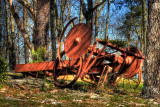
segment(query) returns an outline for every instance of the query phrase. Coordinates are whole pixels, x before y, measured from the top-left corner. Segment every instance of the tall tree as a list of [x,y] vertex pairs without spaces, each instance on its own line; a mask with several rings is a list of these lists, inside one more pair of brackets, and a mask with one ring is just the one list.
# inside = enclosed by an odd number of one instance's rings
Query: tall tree
[[[24,27],[23,22],[22,24],[19,16],[18,13],[17,13],[12,1],[13,0],[9,0],[10,9],[13,17],[14,17],[15,21],[17,25],[17,27],[22,35],[24,40],[24,41],[29,48],[30,50],[34,49],[34,45],[28,40],[29,36],[27,33],[28,32],[24,29],[23,25]],[[33,12],[33,10],[27,1],[24,2],[21,0],[18,1],[21,3],[21,1],[24,6],[25,7],[30,11],[32,15],[32,19],[35,20],[35,16]]]
[[7,35],[7,51],[9,58],[9,68],[11,71],[12,67],[12,46],[11,39],[10,28],[11,28],[10,24],[11,20],[9,8],[7,0],[5,1],[6,5],[6,23],[7,33],[6,31]]
[[20,64],[20,34],[18,29],[17,32],[18,36],[17,45],[18,45],[17,48],[17,63]]
[[2,46],[2,21],[1,23],[2,15],[2,2],[0,0],[0,32],[1,30],[0,35],[0,48],[1,52],[0,50],[0,54],[1,56]]
[[42,46],[48,48],[49,48],[48,46],[49,40],[48,42],[49,38],[49,13],[50,5],[49,0],[36,0],[36,3],[34,3],[35,7],[35,24],[34,26],[35,34],[33,38],[34,39],[33,43],[34,45],[34,49],[37,50],[38,48],[38,47]]
[[42,46],[46,48],[46,54],[43,60],[45,60],[47,59],[49,44],[49,17],[50,9],[49,11],[50,5],[49,0],[33,0],[33,9],[32,7],[28,1],[20,0],[16,0],[20,3],[30,12],[31,16],[32,19],[34,23],[33,36],[33,43],[30,42],[29,37],[30,37],[27,33],[26,29],[24,29],[24,25],[21,22],[20,18],[17,12],[16,11],[15,6],[13,4],[12,0],[9,0],[9,1],[11,12],[14,18],[18,28],[20,32],[21,32],[24,39],[24,41],[31,51],[32,50],[36,50],[40,47]]
[[[28,20],[27,15],[27,8],[24,7],[23,10],[23,25],[25,26],[23,26],[26,31],[27,29],[26,30],[27,27],[27,18]],[[25,59],[25,63],[29,63],[29,50],[25,42],[24,44],[24,49]],[[28,39],[29,39],[29,38],[28,37]]]
[[[99,23],[99,18],[102,10],[105,5],[105,2],[101,7],[97,8],[96,7],[95,14],[95,38],[98,37]],[[98,0],[95,1],[97,6],[98,2],[99,4]],[[101,0],[100,1],[101,3]]]
[[96,9],[104,3],[105,3],[106,0],[101,1],[103,2],[96,3],[98,4],[93,7],[93,0],[87,0],[87,8],[85,3],[84,0],[80,0],[81,4],[82,4],[82,8],[83,14],[86,20],[86,24],[88,24],[89,25],[91,30],[94,29],[92,27],[93,23],[92,25],[93,19],[93,13],[95,10]]
[[[143,39],[140,37],[142,37],[140,32],[142,31],[142,22],[141,24],[142,16],[142,8],[140,2],[138,2],[135,0],[126,0],[127,2],[122,3],[123,5],[127,3],[127,7],[129,7],[130,11],[125,13],[124,18],[122,21],[122,25],[118,27],[117,31],[118,30],[119,30],[119,34],[127,39],[128,43],[128,46],[132,43],[136,44],[138,47],[139,41],[141,41],[140,43],[143,43],[141,39]],[[138,41],[136,42],[133,41],[136,40]]]
[[141,0],[142,4],[142,16],[143,30],[143,34],[142,32],[143,36],[143,43],[144,43],[143,47],[144,49],[143,48],[144,54],[145,56],[146,54],[146,41],[147,27],[147,5],[146,7],[147,3],[146,5],[146,0]]
[[147,34],[147,41],[146,58],[145,63],[146,61],[146,68],[144,72],[144,84],[142,94],[142,96],[150,98],[157,97],[159,97],[160,99],[160,25],[160,0],[148,0],[148,25],[149,23]]
[[109,15],[110,5],[110,0],[107,0],[108,7],[107,8],[107,13],[106,24],[105,37],[105,42],[107,40],[108,32],[109,19]]
[[14,20],[12,15],[11,18],[11,44],[12,42],[11,46],[12,44],[11,49],[11,53],[12,57],[11,60],[12,58],[11,62],[12,66],[12,70],[16,69],[15,68],[16,62],[16,50],[15,45],[16,47],[15,38],[16,38],[15,31],[15,25]]
[[[6,21],[7,23],[6,16],[6,2],[3,2],[1,1],[2,17],[1,15],[1,39],[0,37],[1,43],[1,50],[0,55],[5,58],[7,59],[7,37],[6,34],[7,33],[6,29],[7,31],[6,26]],[[3,30],[2,28],[3,25]]]
[[79,23],[82,23],[83,21],[83,15],[82,6],[82,2],[80,2],[80,8],[79,19]]
[[57,54],[56,47],[56,21],[55,23],[56,19],[56,0],[50,0],[50,19],[51,33],[51,42],[52,46],[51,44],[52,48],[52,60],[56,60],[56,52]]

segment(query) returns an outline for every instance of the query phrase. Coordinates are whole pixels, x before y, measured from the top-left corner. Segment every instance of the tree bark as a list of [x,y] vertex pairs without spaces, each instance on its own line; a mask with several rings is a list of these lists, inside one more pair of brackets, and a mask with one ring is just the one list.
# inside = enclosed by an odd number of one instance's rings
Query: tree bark
[[87,0],[88,4],[87,2],[88,6],[88,13],[90,14],[86,15],[86,22],[90,27],[91,31],[93,28],[92,28],[93,14],[93,10],[92,12],[93,6],[93,1],[91,0]]
[[[94,13],[95,15],[94,14],[95,18],[95,33],[94,42],[96,37],[97,38],[98,37],[99,27],[99,18],[102,10],[105,5],[105,2],[101,7],[97,8],[96,8]],[[98,0],[95,1],[97,6],[99,2],[103,2],[100,0],[98,3]]]
[[16,69],[15,68],[16,62],[16,50],[15,45],[16,47],[15,38],[16,38],[15,31],[15,25],[14,20],[12,15],[11,18],[11,38],[12,42],[11,46],[12,44],[11,49],[12,58],[10,59],[12,59],[11,64],[12,62],[12,70]]
[[142,94],[143,97],[152,98],[160,97],[160,0],[149,0],[148,3],[148,16],[149,14],[148,20],[149,26],[148,28],[146,42],[147,40],[146,58],[145,62],[146,64],[146,68],[144,72],[144,85],[143,89]]
[[9,57],[8,56],[9,60],[9,69],[12,70],[12,46],[11,43],[12,45],[11,40],[10,27],[11,27],[10,24],[10,20],[9,13],[10,15],[9,11],[9,7],[7,3],[7,0],[6,3],[6,23],[7,33],[6,31],[7,35],[7,53]]
[[56,22],[55,24],[56,17],[55,13],[56,9],[55,11],[56,0],[50,0],[50,19],[51,33],[51,37],[52,51],[52,60],[55,61],[56,59],[56,55],[57,51],[56,46],[56,33],[55,35],[56,29]]
[[83,17],[82,6],[82,2],[80,2],[80,10],[79,19],[79,23],[82,23],[83,21]]
[[[104,1],[97,3],[93,8],[93,0],[87,0],[87,7],[86,7],[86,3],[85,5],[84,0],[80,0],[80,2],[82,6],[82,11],[84,16],[86,20],[86,25],[87,23],[89,27],[90,26],[91,31],[93,31],[93,25],[92,27],[93,21],[93,12],[100,6],[105,3],[106,0],[102,0]],[[87,8],[88,7],[88,10]]]
[[[22,28],[24,28],[22,22],[21,24],[20,18],[18,14],[15,10],[15,8],[13,4],[12,0],[9,0],[10,9],[11,13],[14,18],[18,28],[22,35],[23,35],[24,41],[26,43],[30,50],[34,49],[33,46],[33,45],[27,38],[30,36],[26,33],[28,32]],[[8,0],[6,0],[6,1],[7,1]],[[33,33],[34,35],[34,32]]]
[[110,4],[110,0],[107,0],[108,7],[107,10],[107,15],[106,24],[105,37],[105,41],[107,41],[108,32],[109,20],[109,16]]
[[[26,28],[27,26],[27,8],[23,7],[23,26],[26,31],[28,29]],[[28,48],[26,43],[24,43],[24,48],[25,60],[25,64],[28,63],[29,63],[29,48]],[[27,38],[28,40],[30,39],[28,38]]]
[[2,53],[2,25],[1,21],[2,17],[2,5],[1,7],[2,3],[1,1],[0,4],[0,48],[1,52],[0,50],[0,56]]
[[17,30],[18,38],[18,42],[17,40],[18,44],[18,46],[17,49],[18,47],[17,52],[17,59],[18,57],[17,63],[20,64],[20,37],[19,30]]
[[143,24],[143,43],[144,43],[143,47],[144,51],[143,49],[143,54],[146,55],[146,41],[147,27],[147,10],[146,6],[147,8],[146,4],[146,0],[142,0],[142,12],[143,10],[142,14],[142,18],[143,22],[142,20]]
[[36,10],[35,26],[34,24],[35,28],[35,34],[33,39],[34,39],[33,43],[34,45],[34,49],[36,50],[41,46],[48,48],[49,38],[49,11],[50,5],[49,0],[37,0],[37,3],[34,5],[36,5],[36,9],[35,12]]

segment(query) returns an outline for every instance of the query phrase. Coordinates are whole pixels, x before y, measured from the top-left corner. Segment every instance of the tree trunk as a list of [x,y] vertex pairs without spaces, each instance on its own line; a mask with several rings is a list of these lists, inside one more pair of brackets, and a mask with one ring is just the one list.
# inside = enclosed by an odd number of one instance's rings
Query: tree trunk
[[1,7],[2,3],[1,1],[0,4],[0,51],[1,49],[0,54],[1,56],[2,48],[2,25],[1,21],[2,17],[2,5]]
[[18,43],[18,47],[17,52],[18,50],[17,54],[18,62],[16,63],[20,64],[20,37],[19,30],[17,30],[18,37],[18,41],[17,41]]
[[88,6],[88,13],[90,14],[86,15],[87,17],[86,18],[86,22],[90,27],[91,30],[93,30],[92,25],[93,17],[93,13],[92,8],[93,10],[93,4],[92,0],[87,0],[88,4],[87,2]]
[[107,41],[108,31],[109,20],[109,16],[110,4],[110,0],[107,0],[108,5],[107,12],[106,27],[105,34],[105,41]]
[[[93,41],[95,41],[95,38],[99,37],[98,36],[99,24],[98,26],[99,20],[98,22],[99,16],[99,14],[100,12],[98,8],[95,10],[95,36]],[[97,3],[95,4],[98,4],[98,0],[94,1]]]
[[[23,29],[27,30],[27,27],[26,29],[27,25],[27,10],[24,6],[23,8],[23,26],[24,28]],[[26,44],[25,42],[24,44],[24,48],[25,60],[25,64],[28,63],[29,63],[29,49]],[[30,39],[28,38],[27,38],[28,40]]]
[[9,7],[7,3],[7,0],[6,2],[6,23],[7,33],[6,31],[7,35],[7,53],[9,56],[9,68],[11,71],[12,67],[12,55],[11,48],[12,50],[11,41],[10,28],[10,20],[9,13],[10,15],[9,11]]
[[82,23],[83,21],[83,17],[82,6],[82,2],[80,2],[80,10],[79,19],[79,23]]
[[84,2],[84,0],[80,0],[80,2],[82,6],[82,8],[83,14],[86,20],[86,25],[87,23],[89,27],[90,26],[91,31],[93,31],[92,25],[93,23],[93,13],[95,10],[96,9],[100,6],[105,3],[106,0],[102,0],[104,1],[97,3],[93,8],[93,0],[87,0],[87,8],[86,5]]
[[[4,24],[4,33],[3,38],[4,38],[2,50],[1,56],[5,58],[6,60],[7,58],[7,38],[6,34],[7,32],[7,28],[5,27],[8,27]],[[4,23],[7,23],[6,17],[7,19],[6,10],[6,2],[2,3],[4,4],[4,16],[5,22]]]
[[35,31],[34,40],[33,45],[34,43],[34,49],[36,50],[41,46],[46,47],[46,49],[49,42],[48,40],[49,38],[49,9],[50,5],[49,0],[37,0],[37,3],[34,5],[36,5],[35,8],[36,6],[35,12],[36,10],[35,14],[36,12],[35,21]]
[[[94,42],[96,37],[97,38],[98,37],[99,27],[99,18],[102,10],[105,5],[105,2],[101,7],[97,8],[96,9],[94,15],[95,13],[94,17],[95,15],[95,33]],[[97,6],[99,2],[102,2],[102,0],[100,0],[98,3],[98,0],[95,1]]]
[[146,4],[146,0],[142,0],[142,12],[143,10],[142,14],[142,18],[143,22],[142,20],[143,24],[143,41],[144,45],[142,46],[144,46],[143,50],[144,48],[143,53],[145,56],[146,54],[146,40],[147,26],[147,11]]
[[153,98],[158,97],[160,98],[160,25],[160,0],[149,0],[148,3],[148,7],[149,11],[148,16],[149,14],[148,20],[149,26],[148,28],[146,42],[147,40],[146,58],[145,63],[146,61],[146,68],[144,72],[144,88],[143,86],[142,96],[149,98]]
[[52,51],[52,60],[55,61],[56,59],[56,55],[57,51],[56,46],[56,33],[55,35],[56,29],[56,22],[55,24],[56,17],[55,13],[56,9],[55,11],[56,0],[50,0],[50,19],[51,33],[51,37]]
[[15,68],[16,62],[16,50],[15,45],[16,47],[15,38],[16,38],[15,31],[15,25],[14,20],[12,15],[11,18],[11,36],[12,34],[11,38],[12,42],[11,46],[12,44],[11,49],[12,58],[10,59],[12,59],[11,64],[12,62],[12,70],[16,69]]

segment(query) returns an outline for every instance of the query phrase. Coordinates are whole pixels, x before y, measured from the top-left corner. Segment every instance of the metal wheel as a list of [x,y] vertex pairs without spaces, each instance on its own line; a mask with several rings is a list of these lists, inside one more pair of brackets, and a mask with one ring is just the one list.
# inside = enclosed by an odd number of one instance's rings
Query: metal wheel
[[[142,68],[143,60],[141,59],[139,59],[135,57],[134,58],[131,64],[127,66],[124,64],[122,64],[122,69],[120,69],[120,70],[116,76],[115,78],[114,85],[115,86],[119,83],[122,78],[127,79],[129,81],[130,87],[135,88],[137,88],[139,85],[141,81],[142,77]],[[142,56],[142,54],[140,50],[136,48],[130,48],[130,51],[135,52],[133,53],[138,54]]]
[[[135,66],[135,68],[133,72],[131,73],[126,73],[125,76],[125,78],[126,76],[129,81],[130,87],[134,88],[135,89],[138,87],[141,82],[142,78],[142,70],[143,60],[141,59],[136,58],[132,65],[131,64],[130,68],[128,68],[128,71],[132,69],[134,67],[131,67],[131,66]],[[142,52],[138,49],[134,48],[131,48],[130,50],[142,56]]]
[[54,67],[54,70],[53,74],[55,82],[55,85],[62,88],[70,87],[71,86],[76,82],[80,75],[82,67],[82,58],[80,58],[77,63],[75,61],[75,65],[69,66],[58,68],[59,62],[57,59],[56,64]]
[[[63,38],[64,33],[69,25],[70,24],[77,18],[74,18],[70,20],[64,28],[60,35],[58,43],[58,57],[56,63],[55,67],[54,65],[54,70],[53,74],[55,82],[55,85],[63,88],[65,87],[69,87],[73,85],[76,82],[80,75],[82,67],[82,55],[86,53],[91,40],[91,32],[89,28],[86,24],[82,23],[80,23],[76,25],[72,24],[74,25],[71,29],[67,35],[64,45],[64,49],[61,53],[60,50],[62,49],[61,46],[62,36]],[[63,60],[63,56],[65,55],[68,56],[69,60]],[[85,42],[85,46],[84,44]]]

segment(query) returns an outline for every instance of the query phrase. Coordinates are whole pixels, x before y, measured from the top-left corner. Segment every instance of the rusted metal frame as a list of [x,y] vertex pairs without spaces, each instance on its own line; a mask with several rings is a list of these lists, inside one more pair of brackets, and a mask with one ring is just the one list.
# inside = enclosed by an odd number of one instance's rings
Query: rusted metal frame
[[[128,71],[128,69],[125,73],[125,77],[126,77],[130,78],[131,76],[131,72],[132,74],[133,75],[135,75],[135,72],[132,72]],[[135,56],[134,59],[128,68],[129,69],[132,65],[134,62],[134,60],[135,62],[137,58]],[[136,69],[139,64],[137,61],[137,66],[135,67]],[[138,69],[133,70],[136,71]],[[128,73],[130,74],[127,74]]]
[[[105,58],[105,60],[107,60],[111,62],[114,60],[115,56],[114,54],[105,52],[104,51],[100,54],[102,55],[98,57],[101,58]],[[102,49],[95,48],[94,51],[93,48],[93,46],[90,46],[88,49],[88,53],[91,53],[92,51],[91,50],[93,50],[93,54],[93,55],[97,56],[98,54],[101,50]]]
[[113,86],[117,86],[117,85],[120,81],[123,77],[124,79],[124,74],[122,74],[119,78],[113,85]]
[[[125,73],[126,75],[126,71],[124,74],[122,74],[118,80],[118,82],[117,80],[114,84],[115,87],[121,79],[126,77]],[[137,88],[139,86],[141,79],[142,74],[141,73],[139,69],[139,71],[139,78],[137,83],[136,81],[137,84],[135,88]],[[136,58],[134,58],[134,59],[130,65],[131,66],[134,62]],[[117,76],[117,78],[119,74],[120,76],[120,72]],[[140,64],[137,62],[138,65],[136,67]],[[136,70],[133,71],[135,71],[138,70],[137,68]],[[131,72],[132,74],[133,76],[133,72]],[[121,71],[120,69],[119,71]],[[128,72],[129,72],[129,71],[128,70]],[[135,73],[134,74],[135,76]],[[129,75],[129,74],[128,73],[128,75]]]
[[135,56],[142,59],[145,59],[145,57],[138,54],[125,49],[117,46],[110,43],[107,43],[107,46],[113,49],[115,49],[122,52]]
[[[121,75],[122,68],[123,68],[125,64],[125,60],[124,60],[122,64],[121,63],[120,69],[119,69],[117,74],[115,76],[113,80],[114,80],[114,82],[113,86],[116,86],[121,79],[121,78],[125,77],[123,75],[125,74],[122,74],[122,75],[118,81],[116,83],[116,79],[117,79],[119,75]],[[113,68],[113,72],[115,72],[115,66],[117,67],[119,67],[115,65],[114,67]],[[126,58],[126,55],[124,53],[125,57],[124,59]],[[115,64],[117,63],[115,62],[114,62]]]
[[59,87],[63,88],[72,86],[77,80],[79,77],[81,73],[82,67],[82,57],[80,57],[80,65],[77,73],[73,80],[70,81],[72,82],[65,84],[61,84],[57,81],[56,68],[57,70],[58,63],[57,62],[60,60],[57,60],[56,64],[57,66],[54,66],[54,73],[53,71],[54,75],[55,85],[57,85]]
[[[124,60],[123,63],[122,63],[120,68],[117,74],[117,78],[120,74],[121,75],[122,70],[125,64],[126,60]],[[126,54],[124,54],[124,59],[126,59]]]
[[[86,69],[87,68],[90,61],[92,57],[93,53],[94,50],[97,44],[96,40],[94,44],[94,45],[90,54],[88,58],[87,57],[87,61],[84,66],[83,69]],[[83,72],[83,71],[82,70],[82,72]]]
[[139,77],[137,86],[134,87],[135,90],[139,85],[141,81],[142,77],[142,73],[139,69]]
[[104,67],[103,72],[102,72],[98,82],[97,87],[98,87],[101,81],[103,75],[106,69],[107,66],[107,70],[104,78],[102,83],[102,87],[104,87],[104,83],[106,82],[106,79],[108,75],[109,66],[107,65],[105,66]]
[[88,72],[95,63],[98,58],[104,50],[105,49],[107,45],[106,44],[98,54],[87,68],[88,69],[84,69],[82,77],[83,80],[84,75]]
[[[113,79],[112,83],[114,83],[116,80],[118,76],[119,75],[115,74],[114,75],[115,71],[116,66],[117,68],[116,63],[113,63],[112,69],[112,73],[111,78],[113,75],[113,77],[112,81]],[[115,65],[114,66],[114,64],[115,64]],[[114,76],[115,75],[117,76]]]
[[94,78],[93,73],[91,73],[91,75],[93,79],[93,81],[96,81],[95,76]]
[[[133,71],[131,75],[130,73],[130,77],[133,77],[134,75],[139,73],[140,71],[141,73],[140,67],[140,63],[137,59],[137,65],[135,71],[134,69],[134,73]],[[138,71],[138,72],[137,73],[137,71]]]
[[98,87],[101,81],[103,75],[107,66],[105,66],[102,72],[98,82],[97,87]]
[[[96,40],[94,43],[94,45],[90,54],[89,57],[88,57],[86,62],[84,66],[83,65],[83,69],[86,69],[90,61],[93,54],[93,52],[97,44]],[[83,78],[85,71],[86,70],[82,70],[81,75],[80,77]]]
[[106,82],[108,75],[109,70],[109,66],[108,65],[104,67],[107,67],[107,70],[104,78],[102,84],[102,88],[104,88],[104,83]]
[[60,53],[61,40],[63,36],[65,31],[66,31],[67,28],[70,24],[72,22],[76,19],[78,18],[76,17],[72,19],[66,24],[66,25],[60,35],[58,42],[58,51],[57,49],[58,53],[58,59],[59,57],[58,61],[59,59],[59,63],[61,63],[61,51]]
[[[122,73],[122,68],[125,66],[126,62],[125,58],[126,60],[126,53],[124,53],[124,60],[116,76],[116,78],[120,75],[121,75],[119,79],[116,81],[115,79],[116,82],[114,84],[115,87],[121,79],[125,77],[126,70],[125,73],[122,74],[121,71]],[[135,60],[135,57],[134,59],[130,65],[130,67]]]
[[97,84],[86,80],[83,79],[85,78],[81,79],[85,82],[87,82],[94,85],[98,85]]
[[131,55],[135,56],[142,59],[145,59],[145,57],[140,55],[136,53],[134,53],[130,51],[116,45],[111,44],[113,43],[103,41],[99,39],[96,39],[99,43],[104,44],[106,43],[108,47],[113,48],[111,49],[115,49],[122,52],[127,53]]

